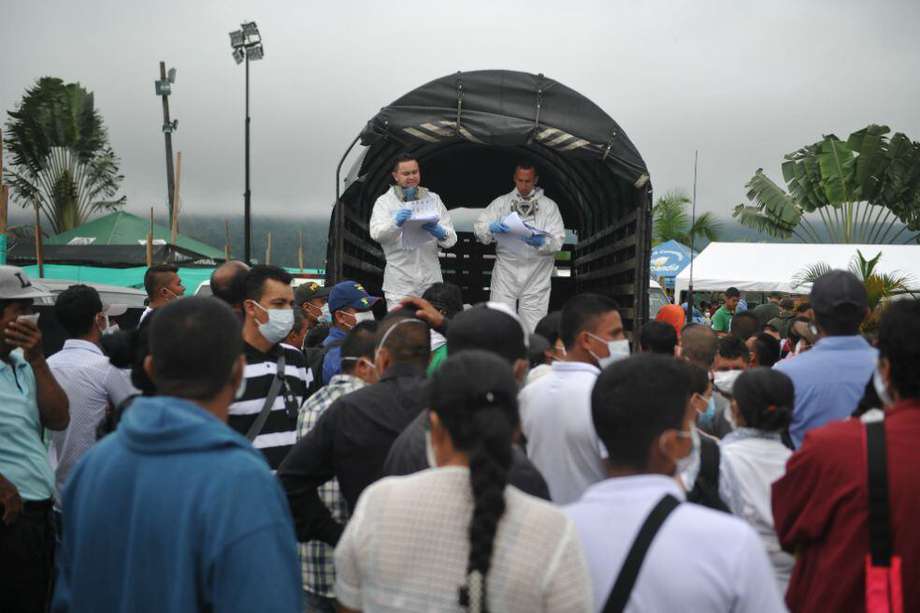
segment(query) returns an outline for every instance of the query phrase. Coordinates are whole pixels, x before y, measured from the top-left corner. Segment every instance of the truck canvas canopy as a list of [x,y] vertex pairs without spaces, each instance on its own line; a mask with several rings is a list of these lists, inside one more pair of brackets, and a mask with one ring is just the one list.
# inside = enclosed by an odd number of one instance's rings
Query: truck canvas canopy
[[[371,118],[342,159],[340,167],[356,144],[364,146],[347,178],[336,178],[337,197],[330,225],[327,280],[356,279],[373,291],[380,287],[385,262],[379,246],[368,238],[367,226],[375,199],[390,187],[392,162],[399,153],[408,152],[418,157],[422,171],[422,184],[439,194],[448,208],[484,208],[496,197],[512,190],[515,163],[522,160],[536,164],[544,192],[558,204],[566,226],[576,238],[570,254],[571,274],[553,279],[553,309],[575,292],[596,291],[617,299],[627,326],[647,318],[651,185],[645,162],[620,126],[595,104],[577,92],[546,76],[502,70],[486,70],[449,75],[430,82],[400,97]],[[444,279],[462,286],[466,302],[486,300],[495,247],[479,245],[471,233],[460,232],[457,245],[442,256]]]

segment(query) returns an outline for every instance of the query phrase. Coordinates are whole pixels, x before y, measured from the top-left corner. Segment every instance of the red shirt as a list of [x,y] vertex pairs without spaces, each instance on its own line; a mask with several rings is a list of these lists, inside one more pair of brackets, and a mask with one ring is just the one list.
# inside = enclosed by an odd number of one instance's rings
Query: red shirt
[[[772,485],[772,503],[775,527],[781,546],[799,555],[785,597],[791,611],[812,611],[857,612],[865,610],[865,560],[869,551],[866,454],[863,424],[859,420],[851,419],[812,430],[806,435],[801,448],[789,459],[785,476]],[[902,583],[905,611],[920,611],[920,454],[920,399],[899,402],[887,410],[885,419],[890,503],[894,553],[902,557]]]

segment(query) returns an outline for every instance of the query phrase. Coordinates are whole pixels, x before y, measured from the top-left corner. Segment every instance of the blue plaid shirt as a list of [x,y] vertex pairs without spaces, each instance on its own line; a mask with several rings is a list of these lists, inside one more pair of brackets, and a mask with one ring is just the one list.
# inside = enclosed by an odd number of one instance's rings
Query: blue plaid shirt
[[[330,599],[335,597],[334,587],[335,583],[334,548],[320,541],[299,544],[304,590]],[[351,375],[339,374],[332,377],[328,384],[313,394],[300,409],[297,424],[297,440],[303,438],[315,425],[325,410],[341,397],[365,386],[365,381]],[[341,495],[338,481],[334,479],[318,488],[318,493],[323,503],[327,506],[335,520],[344,524],[348,518],[347,504]]]

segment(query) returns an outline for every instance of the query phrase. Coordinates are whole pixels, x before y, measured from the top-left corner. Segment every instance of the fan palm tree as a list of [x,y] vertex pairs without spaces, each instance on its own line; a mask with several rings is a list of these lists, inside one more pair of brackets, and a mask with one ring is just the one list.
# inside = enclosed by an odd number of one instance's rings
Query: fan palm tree
[[748,198],[753,205],[739,204],[732,214],[741,224],[780,238],[794,237],[804,242],[869,243],[887,244],[918,241],[920,235],[920,143],[914,142],[898,132],[888,139],[888,126],[871,125],[852,133],[845,142],[832,135],[785,156],[782,168],[788,192],[758,169],[746,185]]
[[693,221],[685,210],[691,201],[688,195],[682,190],[672,190],[659,197],[653,208],[653,243],[657,244],[671,240],[679,242],[689,247],[694,243],[696,238],[703,238],[710,242],[718,240],[721,225],[711,213],[703,213]]
[[93,212],[112,209],[125,205],[126,197],[115,198],[122,178],[118,171],[118,159],[107,142],[107,132],[93,102],[93,95],[76,83],[65,84],[58,78],[44,77],[31,89],[27,91],[18,109],[10,113],[7,129],[9,136],[5,144],[12,157],[10,180],[14,200],[25,206],[34,206],[43,214],[53,232],[59,233],[83,224]]
[[[866,259],[859,249],[850,264],[849,271],[861,279],[866,289],[868,305],[870,309],[874,310],[882,300],[898,294],[907,293],[913,284],[913,280],[910,276],[897,273],[882,273],[876,272],[876,268],[881,258],[881,252],[871,259]],[[833,269],[825,262],[818,262],[807,267],[797,273],[792,279],[794,287],[813,283],[820,277]]]

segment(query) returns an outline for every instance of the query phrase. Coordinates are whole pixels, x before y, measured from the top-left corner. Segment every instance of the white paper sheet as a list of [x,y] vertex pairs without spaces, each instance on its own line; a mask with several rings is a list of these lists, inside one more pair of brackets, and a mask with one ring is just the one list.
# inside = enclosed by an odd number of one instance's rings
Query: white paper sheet
[[401,228],[401,245],[403,249],[412,249],[417,248],[435,239],[435,237],[422,227],[429,223],[437,223],[440,218],[438,208],[433,199],[428,198],[411,202],[412,216],[406,220]]
[[520,255],[533,253],[535,248],[524,242],[525,239],[529,238],[535,234],[544,235],[549,234],[545,231],[531,226],[522,220],[517,212],[512,212],[501,221],[510,230],[506,233],[495,234],[496,243],[504,249]]

